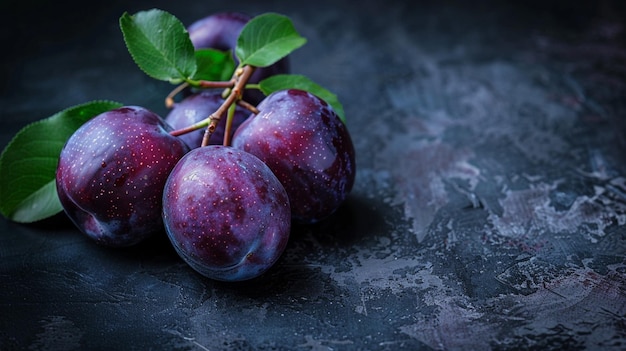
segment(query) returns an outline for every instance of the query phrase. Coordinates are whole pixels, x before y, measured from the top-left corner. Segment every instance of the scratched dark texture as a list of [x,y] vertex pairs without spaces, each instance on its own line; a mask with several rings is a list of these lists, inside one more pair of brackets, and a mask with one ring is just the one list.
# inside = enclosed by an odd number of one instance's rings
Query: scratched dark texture
[[259,280],[240,284],[215,283],[196,274],[178,258],[163,235],[130,250],[101,249],[80,235],[62,216],[33,225],[21,225],[0,219],[0,349],[61,350],[105,349],[110,350],[367,350],[626,350],[626,8],[620,1],[530,1],[514,5],[496,1],[405,1],[219,2],[177,0],[72,4],[7,2],[1,6],[3,49],[0,142],[3,148],[21,126],[78,103],[96,99],[111,99],[165,113],[162,100],[171,86],[147,78],[130,60],[116,22],[122,12],[161,7],[188,23],[212,12],[233,9],[255,14],[272,10],[290,16],[309,44],[292,55],[292,71],[307,75],[336,92],[342,100],[357,152],[358,178],[350,198],[333,218],[314,226],[295,227],[283,259]]

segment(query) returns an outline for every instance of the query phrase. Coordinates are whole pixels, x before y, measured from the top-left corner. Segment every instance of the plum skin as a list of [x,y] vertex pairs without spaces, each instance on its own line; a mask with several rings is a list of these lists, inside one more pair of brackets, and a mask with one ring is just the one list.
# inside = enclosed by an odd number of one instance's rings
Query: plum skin
[[162,216],[168,236],[179,256],[190,266],[205,277],[222,281],[242,281],[258,277],[274,265],[284,250],[289,238],[291,223],[289,199],[282,185],[267,166],[255,156],[227,146],[211,145],[190,150],[173,169],[164,187]]
[[[224,100],[219,92],[211,91],[202,91],[192,94],[177,102],[166,116],[165,121],[175,129],[181,129],[190,126],[207,118],[220,107]],[[178,136],[191,148],[200,147],[206,128],[202,128],[198,130]],[[209,144],[214,145],[223,144],[224,132],[225,132],[226,114],[220,119],[219,123],[210,138]],[[232,131],[234,131],[251,113],[242,107],[236,106],[233,118]]]
[[347,128],[334,111],[325,101],[308,92],[295,89],[276,91],[265,98],[257,107],[260,113],[251,115],[234,133],[232,146],[253,154],[265,162],[281,182],[289,195],[293,218],[299,223],[316,223],[326,218],[335,212],[348,195],[353,187],[356,171],[354,146]]
[[163,187],[170,171],[181,157],[189,151],[188,146],[181,140],[168,134],[171,129],[160,116],[140,106],[125,106],[95,116],[77,129],[67,141],[61,152],[56,172],[57,194],[66,214],[81,231],[100,245],[112,247],[124,247],[134,245],[163,229],[160,213]]

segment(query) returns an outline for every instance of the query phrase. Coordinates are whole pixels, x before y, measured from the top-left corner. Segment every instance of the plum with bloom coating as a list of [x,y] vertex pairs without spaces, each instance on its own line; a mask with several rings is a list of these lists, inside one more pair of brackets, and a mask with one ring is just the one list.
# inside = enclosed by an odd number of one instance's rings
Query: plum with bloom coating
[[293,218],[302,223],[313,223],[322,220],[335,212],[349,194],[353,185],[356,171],[354,147],[348,130],[331,107],[325,101],[306,91],[292,89],[273,92],[257,106],[261,113],[250,116],[234,133],[232,146],[253,154],[265,162],[281,182],[289,195]]
[[168,236],[180,257],[200,274],[212,279],[224,281],[240,281],[255,278],[268,270],[278,260],[285,248],[290,234],[291,221],[289,200],[284,188],[268,167],[255,156],[231,147],[211,145],[191,150],[173,169],[165,185],[163,197],[163,218]]
[[163,187],[171,169],[189,149],[183,141],[168,134],[172,129],[160,116],[142,107],[126,106],[103,113],[91,119],[76,130],[66,143],[60,154],[56,175],[57,194],[67,215],[81,231],[101,245],[116,247],[132,246],[164,228],[161,218],[161,206]]
[[[201,91],[192,94],[175,104],[170,112],[165,116],[165,121],[175,129],[181,129],[190,126],[207,118],[220,107],[224,100],[219,92],[211,91]],[[206,127],[201,129],[178,136],[191,148],[195,148],[201,146]],[[220,120],[215,130],[210,137],[209,144],[216,145],[223,144],[227,116],[225,114]],[[233,118],[232,132],[250,115],[250,112],[242,107],[236,106]]]

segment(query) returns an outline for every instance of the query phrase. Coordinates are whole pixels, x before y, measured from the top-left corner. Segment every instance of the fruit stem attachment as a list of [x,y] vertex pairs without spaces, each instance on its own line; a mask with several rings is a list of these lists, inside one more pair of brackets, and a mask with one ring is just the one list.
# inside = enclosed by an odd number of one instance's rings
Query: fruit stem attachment
[[244,108],[255,114],[257,114],[260,112],[255,106],[250,103],[243,100],[240,100],[236,102],[239,106]]
[[[256,67],[248,65],[244,65],[244,66],[236,70],[233,76],[235,83],[230,93],[219,108],[212,114],[209,117],[210,122],[204,134],[201,146],[208,146],[210,137],[216,128],[221,118],[231,105],[241,100],[243,92],[246,84]],[[228,134],[225,132],[225,143]]]
[[231,137],[233,121],[235,112],[236,106],[237,105],[233,104],[228,108],[227,115],[227,117],[224,130],[223,145],[228,147],[231,143]]
[[194,131],[203,128],[207,127],[208,123],[208,122],[207,118],[205,120],[198,122],[186,127],[180,129],[174,130],[169,132],[170,135],[175,136],[180,136]]

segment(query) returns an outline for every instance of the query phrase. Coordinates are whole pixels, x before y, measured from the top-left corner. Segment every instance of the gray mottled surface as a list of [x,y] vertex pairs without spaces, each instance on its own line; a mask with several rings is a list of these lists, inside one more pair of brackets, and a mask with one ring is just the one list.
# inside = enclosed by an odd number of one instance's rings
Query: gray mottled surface
[[236,9],[254,14],[273,10],[290,16],[309,44],[292,55],[292,71],[307,75],[336,92],[342,100],[357,151],[358,178],[351,197],[332,219],[314,226],[295,227],[283,260],[261,279],[241,284],[214,283],[196,274],[178,258],[164,236],[127,250],[102,249],[83,238],[63,217],[30,226],[0,220],[0,349],[46,350],[117,349],[220,350],[403,350],[511,350],[515,349],[624,350],[626,341],[626,30],[624,5],[617,1],[584,2],[546,1],[505,6],[502,2],[358,2],[315,1],[306,4],[242,1],[237,6],[204,1],[134,2],[132,6],[119,2],[69,10],[43,3],[29,8],[16,2],[3,6],[3,46],[11,53],[3,58],[0,133],[2,148],[24,124],[48,116],[68,106],[96,99],[111,99],[166,112],[161,101],[171,86],[148,78],[134,66],[124,47],[116,21],[122,12],[158,7],[168,10],[187,23],[217,10]]

